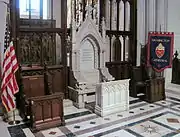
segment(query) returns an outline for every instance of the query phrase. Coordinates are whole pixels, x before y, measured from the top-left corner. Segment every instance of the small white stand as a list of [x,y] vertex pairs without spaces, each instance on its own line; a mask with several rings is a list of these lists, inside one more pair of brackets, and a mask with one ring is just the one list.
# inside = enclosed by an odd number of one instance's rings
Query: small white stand
[[129,79],[125,79],[127,80],[123,80],[113,81],[97,84],[96,89],[96,98],[95,113],[103,117],[108,115],[111,114],[127,110],[129,109]]

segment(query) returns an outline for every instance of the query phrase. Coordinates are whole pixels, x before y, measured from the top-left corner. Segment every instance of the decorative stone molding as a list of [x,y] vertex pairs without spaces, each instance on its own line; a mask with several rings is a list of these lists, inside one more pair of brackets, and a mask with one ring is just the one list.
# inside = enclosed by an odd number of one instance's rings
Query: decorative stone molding
[[96,98],[95,113],[103,117],[108,115],[111,114],[116,113],[122,111],[128,110],[129,108],[129,79],[125,79],[127,80],[123,80],[113,81],[97,84],[96,89]]

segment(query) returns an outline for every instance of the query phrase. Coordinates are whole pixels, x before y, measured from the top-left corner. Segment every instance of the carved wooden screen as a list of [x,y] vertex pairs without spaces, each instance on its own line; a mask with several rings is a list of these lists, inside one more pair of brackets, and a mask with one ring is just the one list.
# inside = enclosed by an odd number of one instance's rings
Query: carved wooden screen
[[[137,17],[136,14],[136,0],[108,0],[104,1],[101,1],[102,5],[104,5],[106,6],[106,10],[103,10],[102,6],[101,9],[101,16],[105,16],[108,30],[107,31],[107,35],[109,36],[110,50],[110,55],[109,60],[110,62],[115,61],[128,61],[132,62],[133,65],[136,65],[136,35],[137,37],[136,30],[137,27],[136,22]],[[120,51],[119,52],[119,56],[118,54],[113,52],[114,51],[118,52],[116,50]],[[116,40],[119,39],[119,41]],[[120,56],[121,58],[118,57]]]
[[[56,37],[57,37],[55,33],[43,32],[28,32],[28,28],[50,28],[52,23],[52,27],[55,27],[55,20],[42,20],[41,25],[40,24],[39,25],[40,21],[36,19],[30,19],[32,20],[26,19],[20,19],[20,24],[19,41],[18,45],[20,46],[20,61],[22,65],[29,65],[31,66],[36,65],[40,65],[42,66],[46,61],[47,65],[55,65],[56,63]],[[30,20],[31,22],[31,27],[29,24]]]
[[[14,40],[14,44],[16,48],[17,55],[19,63],[22,65],[22,71],[24,67],[31,67],[35,66],[42,67],[45,62],[49,68],[54,66],[61,65],[62,75],[64,83],[64,88],[63,90],[66,94],[67,82],[67,64],[66,41],[66,31],[67,19],[66,21],[67,1],[65,0],[10,0],[11,7],[12,33]],[[26,2],[26,7],[23,12],[22,4]],[[31,75],[37,74],[34,70]],[[27,72],[29,70],[26,68]],[[62,80],[61,78],[58,79]],[[66,95],[67,98],[67,94]]]

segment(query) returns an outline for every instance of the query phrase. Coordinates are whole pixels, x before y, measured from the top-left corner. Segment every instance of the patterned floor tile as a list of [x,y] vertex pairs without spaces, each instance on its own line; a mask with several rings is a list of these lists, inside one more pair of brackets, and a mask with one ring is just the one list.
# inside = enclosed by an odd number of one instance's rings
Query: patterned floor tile
[[103,119],[109,121],[111,119],[109,118],[105,118]]
[[79,129],[80,127],[81,126],[76,126],[78,125],[74,126],[74,128]]
[[90,124],[96,124],[96,122],[90,122]]
[[[177,130],[178,129],[180,129],[180,124],[178,123],[177,122],[178,121],[180,121],[180,117],[174,114],[170,113],[166,114],[154,119],[154,121],[156,121],[162,124],[170,127]],[[177,121],[175,122],[171,122],[173,121]],[[169,118],[170,121],[168,121]]]
[[101,137],[137,137],[132,134],[124,130],[121,130],[110,134],[108,134]]
[[117,114],[117,117],[123,117],[123,115],[119,114]]
[[128,112],[131,114],[134,114],[134,112],[132,111]]
[[150,137],[150,136],[153,137],[158,137],[163,136],[167,134],[172,132],[173,131],[169,129],[159,125],[155,123],[148,121],[144,121],[146,122],[140,123],[129,128],[131,130],[137,134],[141,136]]
[[60,136],[65,134],[61,132],[59,128],[52,128],[50,129],[41,131],[41,132],[44,136],[45,137],[55,137]]
[[167,118],[167,121],[170,123],[179,123],[179,120],[174,118]]
[[[80,110],[76,108],[70,109],[71,108],[66,109],[65,118],[67,123],[65,127],[67,130],[66,132],[59,127],[41,131],[42,135],[36,136],[37,137],[66,137],[64,136],[71,137],[79,136],[82,137],[97,137],[100,135],[106,137],[135,137],[133,136],[140,137],[146,136],[151,137],[161,137],[159,136],[167,137],[173,136],[177,137],[180,133],[180,117],[172,113],[164,113],[168,111],[171,112],[180,112],[180,105],[174,103],[172,100],[175,100],[180,103],[180,101],[177,96],[173,96],[169,98],[168,97],[168,101],[160,101],[155,103],[149,104],[146,102],[131,98],[129,110],[128,111],[120,112],[116,114],[113,114],[103,118],[91,113],[88,109]],[[11,129],[11,135],[19,134],[20,136],[27,131],[24,129],[18,132]],[[164,111],[162,115],[159,115],[160,111]],[[158,115],[156,118],[152,117]],[[174,107],[170,107],[170,105],[173,106]],[[142,120],[145,118],[147,120]],[[14,135],[10,137],[15,137]],[[16,125],[15,127],[14,129],[16,129]]]
[[51,135],[55,135],[57,132],[52,131],[48,133]]

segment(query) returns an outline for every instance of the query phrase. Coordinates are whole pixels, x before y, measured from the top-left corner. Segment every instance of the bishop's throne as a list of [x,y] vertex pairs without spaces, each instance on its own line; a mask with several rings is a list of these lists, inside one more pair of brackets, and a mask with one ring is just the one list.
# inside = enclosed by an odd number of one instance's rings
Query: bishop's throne
[[95,102],[95,96],[96,84],[107,81],[110,81],[114,79],[110,74],[105,66],[105,62],[107,62],[109,54],[107,48],[108,50],[108,45],[106,36],[105,23],[104,17],[100,19],[99,12],[99,2],[95,1],[87,1],[84,3],[80,0],[75,0],[70,4],[72,4],[71,25],[72,30],[70,38],[72,45],[70,59],[70,77],[69,96],[73,101],[75,106],[79,108],[83,108],[86,103]]

